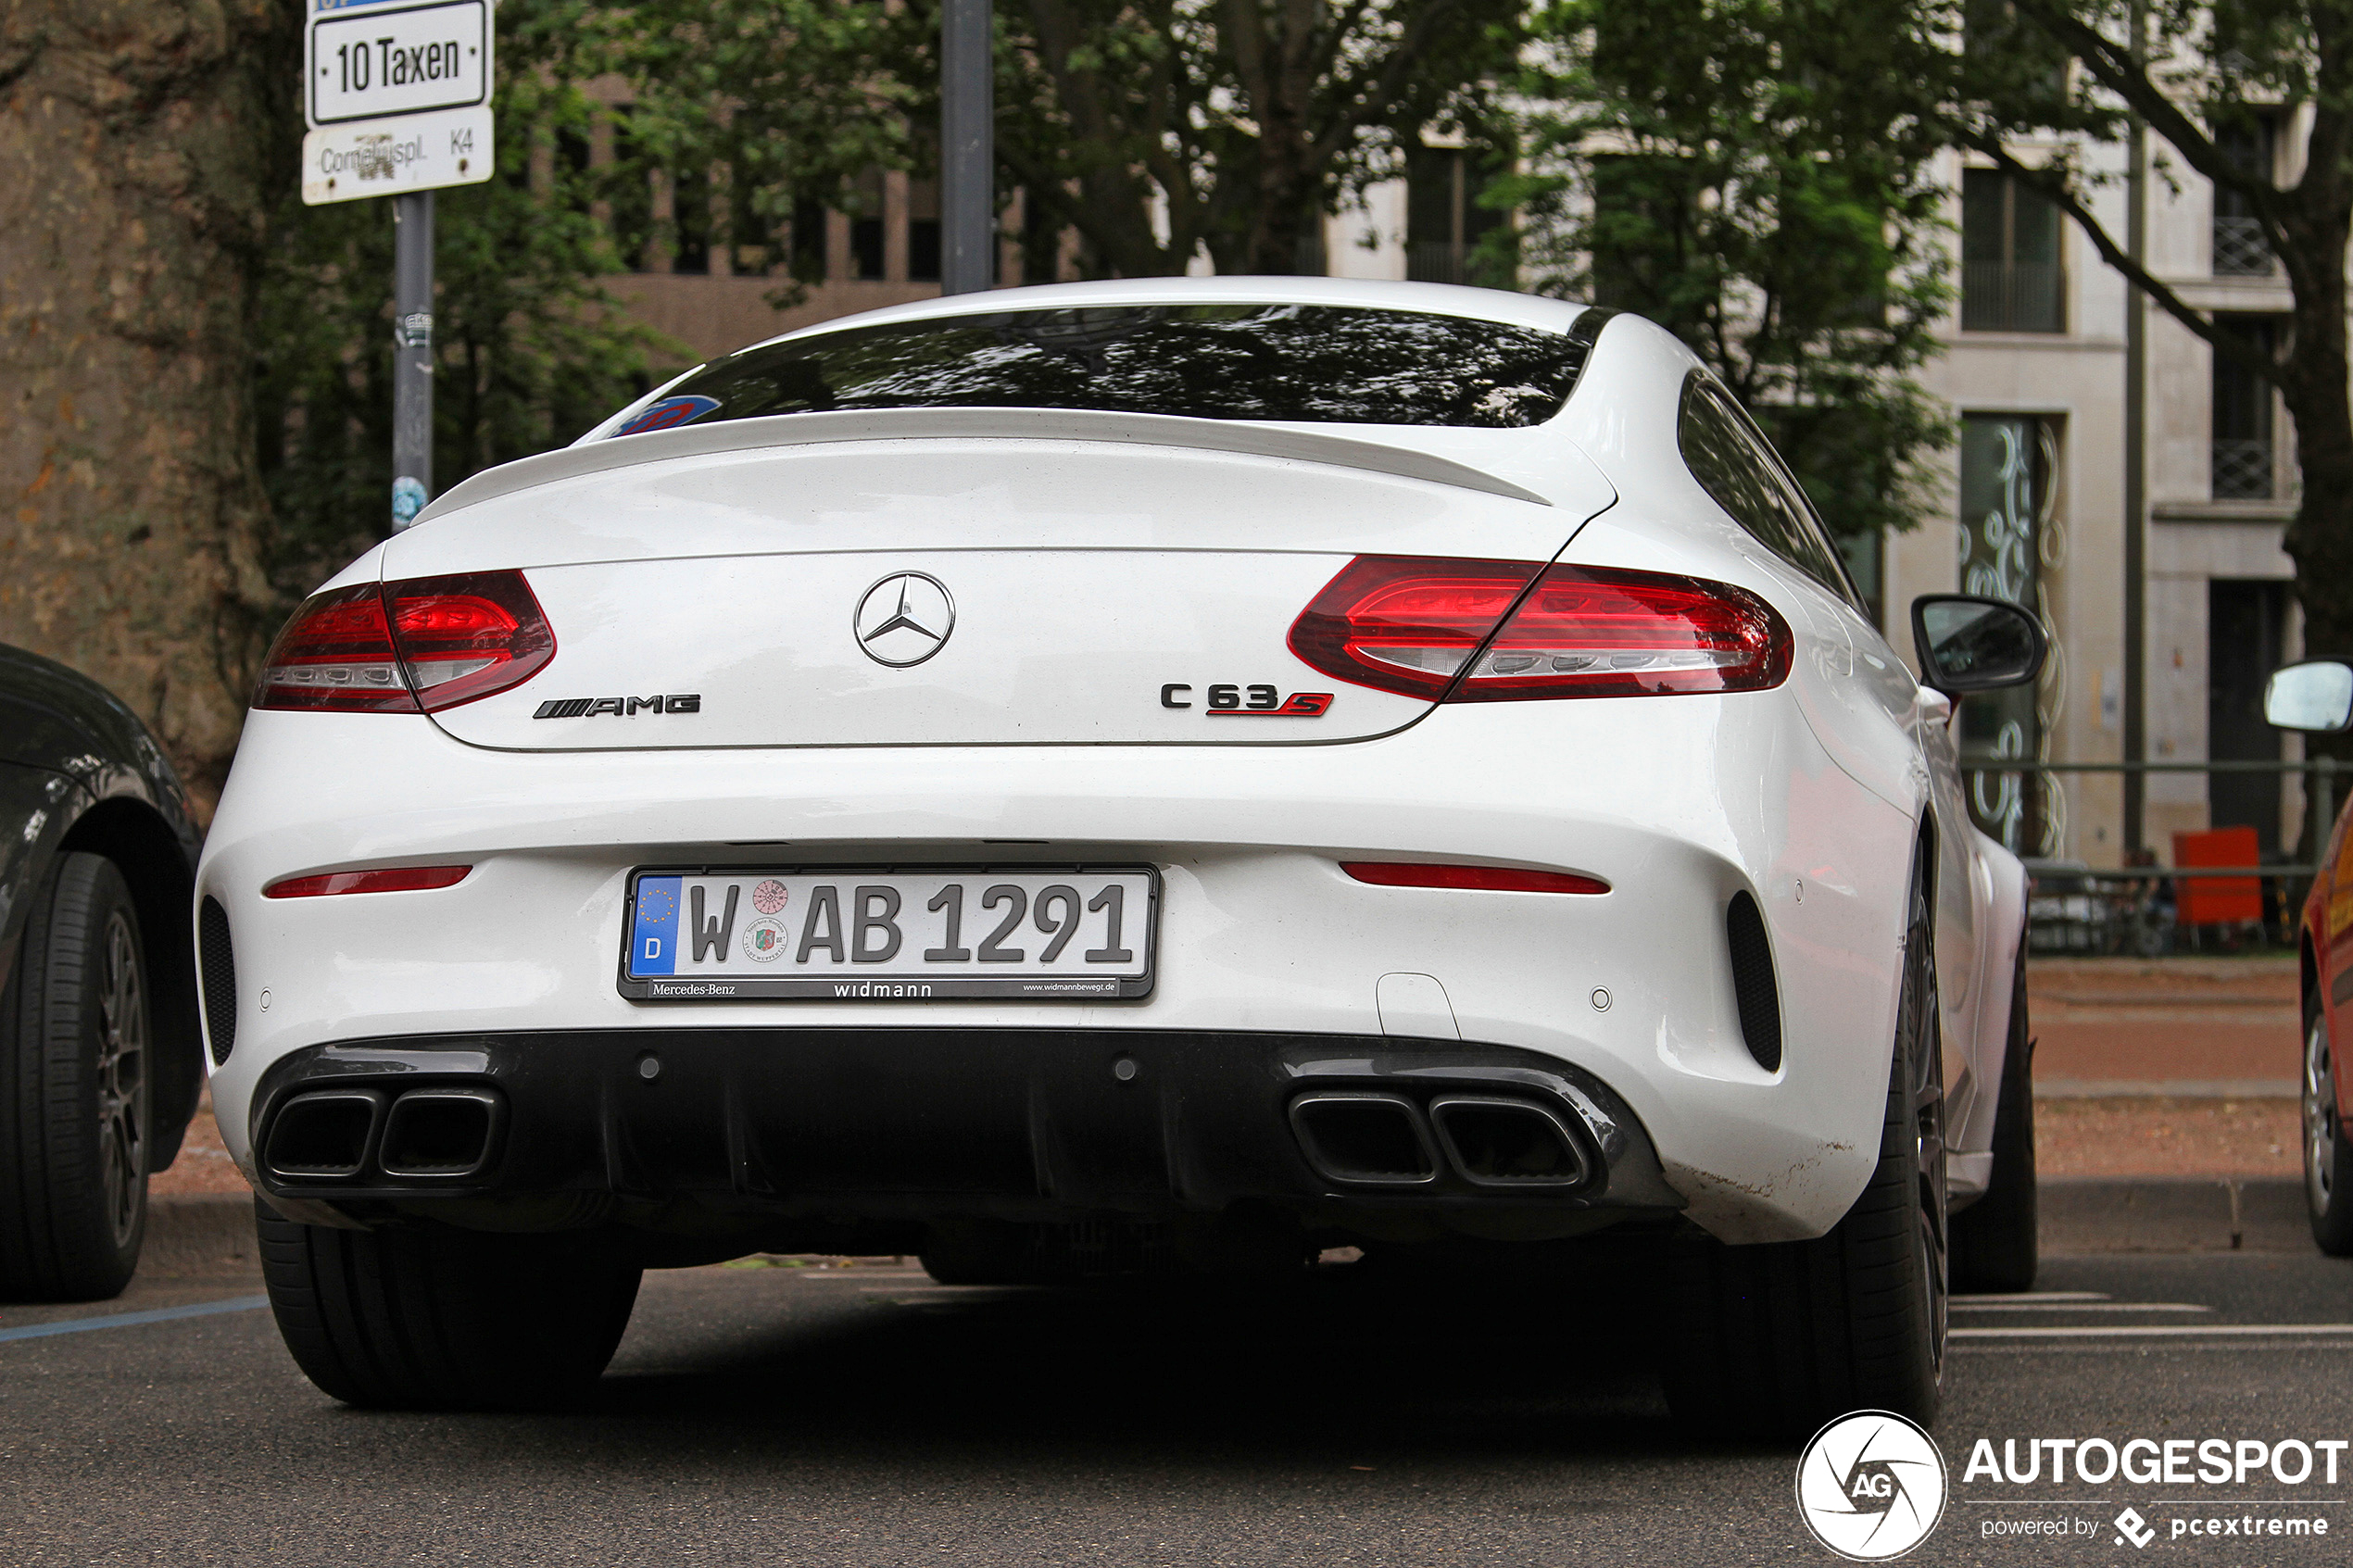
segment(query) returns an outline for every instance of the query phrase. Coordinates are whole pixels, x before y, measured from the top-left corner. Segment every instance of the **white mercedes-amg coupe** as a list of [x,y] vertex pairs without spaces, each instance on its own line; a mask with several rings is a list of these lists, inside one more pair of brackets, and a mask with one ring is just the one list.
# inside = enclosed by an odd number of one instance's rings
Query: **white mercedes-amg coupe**
[[1877,631],[1820,521],[1748,415],[1673,337],[1640,319],[1502,291],[1229,277],[1023,288],[891,308],[779,337],[696,368],[563,449],[475,475],[301,605],[268,655],[195,895],[214,1102],[227,1145],[258,1191],[271,1298],[294,1356],[324,1391],[359,1404],[502,1405],[553,1398],[599,1374],[625,1324],[641,1271],[767,1251],[916,1252],[943,1281],[1054,1281],[1114,1273],[1292,1275],[1335,1247],[1386,1259],[1558,1257],[1606,1228],[1609,1264],[1660,1282],[1667,1391],[1684,1414],[1717,1426],[1793,1430],[1857,1405],[1933,1416],[1952,1277],[2018,1286],[2034,1270],[2019,861],[1970,827],[1948,730],[1957,694],[2033,680],[2042,633],[2013,606],[1948,596],[1912,607],[1925,686]]

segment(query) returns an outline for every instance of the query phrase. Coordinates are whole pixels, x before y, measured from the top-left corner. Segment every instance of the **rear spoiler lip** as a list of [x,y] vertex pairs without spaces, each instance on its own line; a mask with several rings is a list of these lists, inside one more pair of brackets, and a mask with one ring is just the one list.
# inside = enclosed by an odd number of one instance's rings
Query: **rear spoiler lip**
[[434,500],[416,519],[421,523],[484,501],[581,475],[683,458],[767,448],[902,439],[1020,439],[1137,445],[1311,462],[1408,478],[1549,507],[1551,499],[1479,469],[1420,450],[1273,424],[1118,412],[1005,408],[910,408],[778,415],[606,439],[519,459],[473,475]]

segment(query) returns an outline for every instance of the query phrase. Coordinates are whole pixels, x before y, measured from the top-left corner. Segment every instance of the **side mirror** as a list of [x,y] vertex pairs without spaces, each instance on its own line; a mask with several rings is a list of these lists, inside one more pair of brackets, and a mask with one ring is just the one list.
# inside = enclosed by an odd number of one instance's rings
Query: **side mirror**
[[2322,660],[2303,662],[2281,668],[2271,675],[2265,691],[2264,712],[2267,722],[2278,728],[2321,733],[2342,732],[2353,724],[2353,668],[2342,662]]
[[1926,685],[1952,696],[2030,684],[2038,676],[2046,654],[2046,640],[2037,619],[2023,608],[2002,600],[1965,595],[1931,595],[1914,600],[1911,610],[1917,652]]

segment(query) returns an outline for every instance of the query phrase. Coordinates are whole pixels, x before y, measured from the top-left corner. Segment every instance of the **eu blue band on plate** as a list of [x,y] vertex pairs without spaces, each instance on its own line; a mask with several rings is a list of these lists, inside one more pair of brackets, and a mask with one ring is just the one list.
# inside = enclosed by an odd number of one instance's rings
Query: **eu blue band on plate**
[[682,879],[678,876],[650,876],[638,880],[635,921],[628,970],[632,976],[674,974]]

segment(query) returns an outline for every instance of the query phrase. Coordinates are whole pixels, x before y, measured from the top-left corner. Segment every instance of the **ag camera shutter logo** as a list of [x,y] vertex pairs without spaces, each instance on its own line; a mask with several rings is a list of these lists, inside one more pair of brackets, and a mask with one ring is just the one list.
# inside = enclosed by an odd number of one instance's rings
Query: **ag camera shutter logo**
[[1811,1535],[1829,1550],[1853,1562],[1881,1562],[1900,1557],[1923,1541],[1939,1522],[1947,1499],[1948,1481],[1944,1461],[1933,1440],[1918,1424],[1890,1411],[1856,1411],[1827,1424],[1807,1444],[1799,1461],[1795,1487],[1800,1514]]

